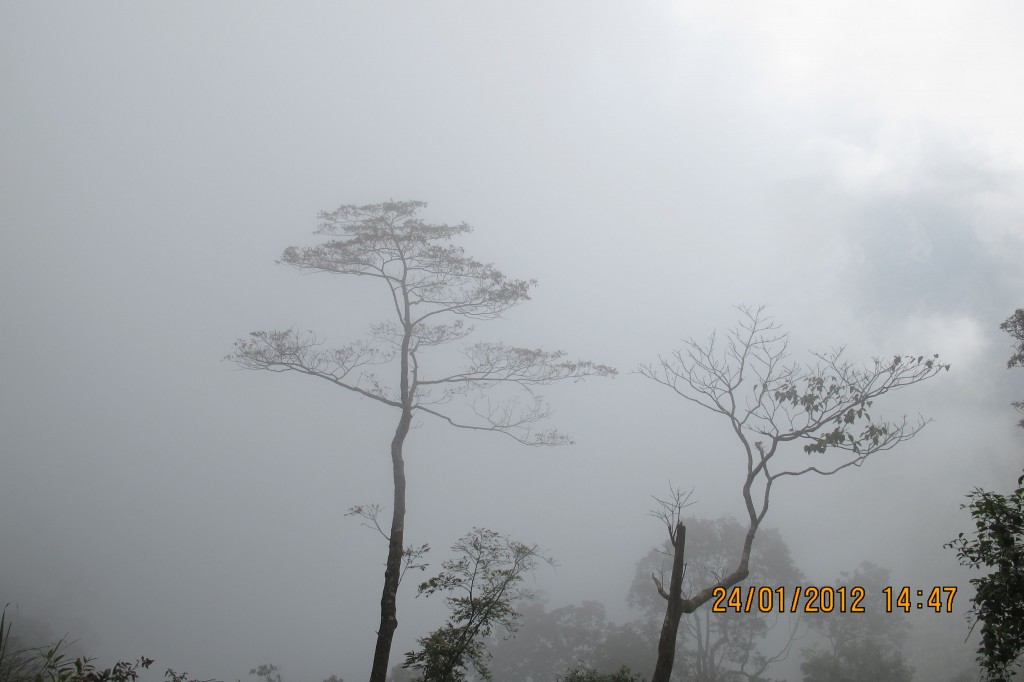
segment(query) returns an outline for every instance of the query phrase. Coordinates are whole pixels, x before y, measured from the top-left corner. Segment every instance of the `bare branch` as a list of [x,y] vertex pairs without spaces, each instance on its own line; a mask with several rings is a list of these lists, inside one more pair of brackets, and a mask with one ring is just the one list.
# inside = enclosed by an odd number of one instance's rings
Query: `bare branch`
[[379,523],[378,518],[379,514],[382,509],[381,505],[377,504],[371,504],[369,505],[356,505],[352,507],[346,512],[345,516],[358,516],[364,519],[363,526],[372,529],[374,529],[382,535],[384,539],[390,541],[390,537],[382,528]]
[[[429,543],[418,546],[405,546],[402,551],[402,568],[398,579],[400,584],[409,569],[423,571],[430,565],[421,559],[430,551]],[[384,531],[379,522],[378,517],[383,508],[378,503],[368,505],[355,505],[346,512],[345,516],[359,516],[365,520],[361,525],[376,531],[384,537],[386,541],[390,542],[391,536]]]
[[[895,422],[873,420],[870,410],[875,399],[891,391],[923,381],[949,368],[934,356],[897,355],[888,360],[875,359],[867,367],[856,367],[842,359],[843,349],[814,354],[818,363],[805,367],[784,364],[789,340],[761,308],[740,308],[745,318],[727,334],[725,348],[720,348],[714,335],[704,345],[691,339],[669,359],[639,367],[640,374],[669,387],[684,399],[727,417],[748,453],[750,470],[760,474],[776,454],[779,444],[803,440],[806,454],[850,452],[850,457],[827,467],[819,465],[776,471],[770,478],[813,472],[830,473],[862,463],[868,455],[889,449],[917,434],[927,421],[909,427],[905,418]],[[759,459],[751,449],[748,439],[768,442],[766,453]],[[745,400],[736,400],[741,390],[745,392]]]
[[474,406],[474,414],[482,419],[483,423],[473,424],[455,420],[448,415],[419,403],[414,407],[418,411],[423,412],[441,419],[453,427],[470,430],[495,432],[503,434],[522,444],[532,446],[553,446],[574,444],[571,438],[553,429],[539,432],[533,430],[533,424],[547,417],[551,412],[539,397],[533,407],[520,407],[519,403],[513,400],[507,401],[488,411],[479,410]]
[[674,542],[675,538],[675,529],[682,520],[682,509],[694,505],[697,501],[690,501],[694,491],[693,487],[685,494],[681,489],[673,487],[669,482],[669,495],[664,499],[651,495],[652,499],[658,504],[657,508],[649,511],[649,515],[662,521],[666,527],[670,540]]
[[307,336],[293,329],[279,331],[260,331],[250,333],[250,338],[236,340],[234,352],[224,358],[234,362],[244,369],[279,372],[294,371],[329,381],[345,389],[394,407],[402,405],[369,372],[359,372],[350,378],[354,371],[364,366],[384,364],[392,360],[392,355],[372,346],[356,342],[333,350],[323,350],[318,347],[322,344],[311,333]]
[[547,351],[511,346],[505,344],[480,342],[469,346],[463,352],[470,364],[460,373],[437,379],[420,381],[422,386],[457,383],[467,383],[487,387],[503,382],[513,383],[521,386],[544,385],[566,380],[578,381],[591,376],[614,376],[618,373],[614,368],[589,361],[568,361],[563,359],[567,354],[563,351]]

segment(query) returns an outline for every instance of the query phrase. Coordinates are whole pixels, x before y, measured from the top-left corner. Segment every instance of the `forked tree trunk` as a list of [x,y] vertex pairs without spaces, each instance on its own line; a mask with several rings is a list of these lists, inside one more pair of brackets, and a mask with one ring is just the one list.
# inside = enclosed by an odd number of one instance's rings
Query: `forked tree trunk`
[[665,616],[660,635],[657,652],[657,661],[651,682],[669,682],[674,662],[678,629],[683,612],[683,604],[681,596],[684,564],[685,536],[686,528],[680,521],[676,526],[672,539],[674,554]]
[[384,584],[381,600],[381,618],[377,638],[373,663],[371,671],[370,682],[386,682],[394,632],[398,626],[396,603],[403,557],[406,486],[402,449],[412,421],[412,409],[404,410],[391,445],[391,454],[393,466],[394,490],[393,516],[391,525],[388,556],[386,566]]

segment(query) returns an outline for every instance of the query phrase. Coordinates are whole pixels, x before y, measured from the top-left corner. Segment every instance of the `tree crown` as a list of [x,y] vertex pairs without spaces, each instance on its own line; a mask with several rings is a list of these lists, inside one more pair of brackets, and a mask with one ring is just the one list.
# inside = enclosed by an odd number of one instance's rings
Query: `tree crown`
[[470,225],[429,224],[416,215],[426,206],[426,202],[406,201],[359,206],[345,205],[333,211],[320,213],[321,224],[317,234],[339,237],[311,247],[290,247],[285,250],[281,261],[299,270],[373,277],[383,280],[391,290],[399,319],[406,324],[420,325],[431,317],[445,313],[471,318],[490,319],[529,299],[529,290],[537,284],[535,280],[510,279],[493,266],[466,256],[462,248],[448,243],[455,237],[472,232]]
[[[859,465],[872,453],[889,449],[917,434],[926,423],[909,424],[906,418],[893,422],[874,420],[869,412],[875,399],[891,391],[929,379],[950,366],[939,361],[939,355],[895,355],[888,359],[876,358],[868,366],[856,366],[843,359],[843,347],[826,353],[813,353],[818,362],[805,366],[788,362],[789,339],[762,307],[740,307],[741,321],[721,339],[713,333],[704,344],[691,338],[670,356],[638,368],[641,374],[670,388],[686,400],[726,417],[747,452],[749,473],[762,474],[771,481],[781,476],[815,473],[829,475],[852,465]],[[782,444],[801,440],[806,454],[845,451],[851,454],[834,466],[813,466],[769,472],[769,464]]]
[[[533,388],[568,379],[579,380],[589,376],[615,376],[616,369],[590,361],[568,360],[566,352],[517,347],[502,343],[478,342],[464,346],[462,368],[433,375],[420,363],[429,349],[462,340],[474,330],[465,320],[492,319],[528,299],[535,280],[510,279],[493,266],[466,256],[463,249],[447,242],[473,229],[468,225],[429,224],[417,216],[425,202],[409,201],[357,206],[347,205],[322,214],[318,233],[336,237],[314,247],[287,247],[280,261],[301,271],[371,277],[385,283],[394,315],[391,320],[371,326],[370,338],[328,350],[314,334],[293,329],[252,332],[249,338],[239,340],[229,358],[244,368],[279,372],[294,371],[327,380],[345,389],[387,405],[436,417],[458,428],[500,432],[528,445],[556,445],[572,443],[569,437],[554,430],[537,431],[534,426],[552,413],[549,407]],[[399,364],[399,381],[390,383],[380,378],[381,367]],[[444,407],[459,397],[469,402],[469,414],[458,414]],[[496,388],[507,389],[503,396],[493,397],[484,392]]]

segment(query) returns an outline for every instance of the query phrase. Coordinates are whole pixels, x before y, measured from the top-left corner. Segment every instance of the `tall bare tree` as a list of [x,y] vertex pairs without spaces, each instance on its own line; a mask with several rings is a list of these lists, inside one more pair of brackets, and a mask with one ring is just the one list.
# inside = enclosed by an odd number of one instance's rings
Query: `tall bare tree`
[[[464,346],[464,367],[451,373],[432,374],[426,361],[431,349],[465,339],[473,330],[466,320],[489,320],[528,300],[535,281],[509,279],[492,265],[476,261],[449,241],[472,230],[469,225],[428,224],[417,215],[427,204],[413,201],[356,206],[348,205],[320,214],[319,233],[331,238],[315,247],[288,247],[281,261],[301,271],[372,278],[381,282],[392,320],[372,326],[370,339],[327,350],[314,336],[293,330],[252,332],[249,338],[239,340],[229,358],[244,368],[305,374],[328,382],[400,412],[390,449],[395,487],[378,633],[370,682],[385,682],[397,619],[396,598],[405,550],[406,481],[403,449],[415,414],[433,417],[458,428],[502,433],[528,445],[563,445],[571,440],[554,430],[536,431],[536,425],[550,414],[547,403],[533,391],[536,386],[591,376],[614,376],[615,369],[588,361],[568,361],[564,353],[482,342]],[[386,368],[393,372],[390,383],[380,376]],[[455,409],[453,402],[467,403],[470,409]]]
[[[717,587],[730,588],[747,578],[752,546],[759,526],[768,512],[773,484],[781,478],[811,475],[829,476],[861,464],[874,453],[890,449],[915,436],[927,423],[923,420],[911,424],[905,417],[897,421],[874,421],[869,413],[875,399],[892,391],[929,379],[950,367],[934,357],[899,355],[860,367],[843,360],[843,348],[815,355],[817,362],[805,366],[788,362],[788,337],[762,308],[741,307],[742,320],[721,339],[713,333],[705,343],[687,339],[683,348],[638,369],[642,375],[669,388],[685,400],[726,418],[747,464],[741,492],[747,513],[747,528],[736,569],[688,598],[681,597],[686,530],[680,519],[681,503],[669,504],[661,515],[667,526],[675,557],[668,591],[656,580],[657,591],[668,603],[659,642],[657,664],[651,682],[668,682],[671,673],[680,618],[709,601]],[[784,458],[793,443],[803,443],[803,453],[815,456],[813,465]]]

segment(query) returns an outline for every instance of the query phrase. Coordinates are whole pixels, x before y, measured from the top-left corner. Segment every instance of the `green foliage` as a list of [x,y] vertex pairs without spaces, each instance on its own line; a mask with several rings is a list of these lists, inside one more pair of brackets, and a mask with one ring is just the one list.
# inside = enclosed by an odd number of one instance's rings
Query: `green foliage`
[[[1018,309],[1000,325],[1000,328],[1010,334],[1016,342],[1014,348],[1014,352],[1007,363],[1007,368],[1019,367],[1024,366],[1024,309]],[[1011,404],[1020,412],[1024,414],[1024,401],[1016,401]],[[1024,418],[1018,424],[1024,428]]]
[[[839,361],[840,353],[818,355],[823,362],[806,372],[782,383],[773,393],[776,404],[797,408],[812,419],[817,419],[822,430],[817,434],[809,432],[803,436],[811,441],[802,448],[808,453],[824,453],[830,448],[844,448],[856,453],[871,452],[890,442],[897,425],[873,422],[868,410],[874,402],[869,398],[890,389],[922,380],[943,369],[948,371],[949,365],[939,363],[937,354],[930,357],[895,355],[891,361],[874,360],[871,368],[857,368]],[[852,429],[857,422],[862,424],[859,433]],[[829,423],[834,427],[825,431]]]
[[1007,363],[1007,367],[1024,366],[1024,307],[1017,310],[1000,325],[1000,329],[1010,334],[1016,341],[1013,354]]
[[470,665],[484,679],[491,679],[490,671],[487,665],[487,652],[481,640],[469,634],[465,628],[449,623],[417,641],[421,647],[419,651],[406,653],[405,666],[420,671],[417,679],[427,682],[460,682],[467,679],[466,674]]
[[989,681],[1009,680],[1024,652],[1024,475],[1018,481],[1018,488],[1008,496],[976,488],[968,496],[970,503],[960,507],[969,509],[975,524],[975,537],[969,538],[963,533],[945,546],[956,550],[960,563],[973,569],[992,568],[990,574],[970,580],[977,590],[969,613],[974,625],[982,623],[980,644],[977,650],[978,660]]
[[[36,675],[35,682],[47,680],[51,682],[134,682],[138,677],[139,669],[148,669],[154,660],[141,656],[133,663],[126,661],[118,661],[113,667],[100,670],[95,669],[92,658],[82,657],[70,661],[61,651],[63,644],[63,639],[43,654],[43,667],[41,673]],[[187,679],[183,676],[174,681]]]
[[606,674],[602,674],[598,672],[593,668],[581,664],[571,669],[563,676],[557,678],[558,682],[645,682],[645,679],[640,674],[632,672],[629,667],[623,666],[614,673]]
[[[987,575],[970,580],[976,590],[969,613],[972,631],[978,623],[982,623],[981,638],[977,651],[977,659],[988,680],[999,681],[1010,679],[1024,653],[1024,474],[1017,480],[1018,488],[1008,496],[976,488],[968,496],[969,504],[961,505],[961,509],[969,509],[975,524],[975,537],[969,538],[963,533],[945,546],[956,551],[960,564],[974,569],[992,568]],[[1018,309],[999,326],[1015,339],[1014,353],[1007,362],[1007,368],[1024,366],[1024,309]],[[1014,407],[1024,413],[1024,402],[1013,402]],[[1019,424],[1024,427],[1024,419]]]
[[499,627],[512,634],[518,627],[520,615],[513,605],[516,601],[531,597],[530,592],[522,587],[523,574],[534,569],[539,559],[551,563],[535,546],[529,546],[487,529],[474,528],[451,547],[457,558],[443,561],[441,573],[419,585],[419,595],[428,596],[440,592],[445,594],[450,614],[448,624],[417,640],[421,649],[406,654],[404,667],[416,669],[424,682],[457,682],[467,679],[466,674],[472,668],[481,678],[490,679],[484,640]]
[[0,616],[0,682],[133,682],[137,679],[139,669],[147,669],[153,663],[152,659],[141,657],[134,662],[121,661],[109,668],[98,670],[93,663],[95,659],[87,657],[69,658],[66,651],[68,644],[63,638],[48,647],[13,649],[11,635],[12,623],[6,617],[6,605]]

